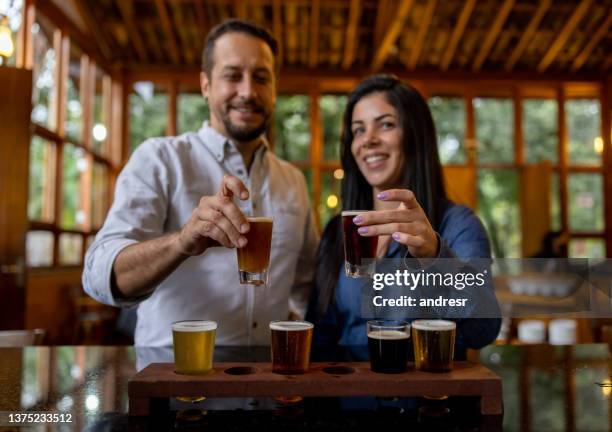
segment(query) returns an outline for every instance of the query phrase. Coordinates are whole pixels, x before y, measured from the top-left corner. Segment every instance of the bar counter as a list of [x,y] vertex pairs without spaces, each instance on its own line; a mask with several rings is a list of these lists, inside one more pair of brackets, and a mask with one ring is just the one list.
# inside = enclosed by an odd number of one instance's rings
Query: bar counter
[[[198,403],[183,402],[175,399],[153,411],[149,417],[129,417],[128,412],[128,381],[135,373],[151,363],[173,362],[172,348],[147,348],[96,346],[79,346],[0,348],[0,411],[3,417],[0,430],[17,430],[17,423],[10,426],[5,422],[9,413],[47,413],[70,414],[71,422],[36,426],[28,430],[180,430],[221,429],[225,432],[256,429],[271,430],[375,430],[385,426],[390,430],[467,430],[552,431],[575,430],[606,431],[611,429],[612,415],[612,359],[610,346],[604,343],[572,346],[520,345],[488,346],[480,351],[480,362],[502,378],[504,415],[481,416],[477,401],[470,397],[459,397],[438,401],[421,398],[363,397],[308,398],[293,404],[282,403],[274,398],[210,398]],[[269,347],[215,347],[215,362],[270,362]],[[336,348],[314,347],[312,361],[367,361],[367,347]]]

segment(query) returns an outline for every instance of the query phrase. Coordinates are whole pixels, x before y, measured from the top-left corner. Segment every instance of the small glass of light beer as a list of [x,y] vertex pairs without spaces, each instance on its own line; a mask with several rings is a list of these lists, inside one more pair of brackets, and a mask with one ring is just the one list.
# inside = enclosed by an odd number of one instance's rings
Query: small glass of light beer
[[309,367],[312,336],[314,324],[306,321],[274,321],[270,322],[271,338],[272,372],[282,374],[302,374],[307,372]]
[[344,238],[345,266],[346,276],[351,278],[370,277],[375,273],[375,262],[378,240],[378,236],[368,237],[364,237],[358,233],[359,226],[354,224],[353,218],[360,214],[366,213],[366,211],[358,210],[352,210],[348,211],[342,211],[342,219]]
[[271,244],[273,221],[271,217],[247,217],[250,227],[249,232],[244,235],[247,240],[247,245],[242,248],[237,248],[237,256],[240,280],[240,284],[264,285],[267,283]]
[[175,372],[179,374],[194,375],[203,375],[212,372],[213,356],[217,323],[213,321],[190,320],[173,323],[172,328],[175,365]]
[[412,322],[412,333],[415,362],[415,368],[418,370],[432,372],[444,372],[451,371],[453,367],[453,362],[456,327],[456,323],[452,321],[432,319],[433,320],[416,320]]
[[410,328],[410,324],[404,321],[386,320],[374,320],[367,322],[367,332],[370,361],[370,366],[372,371],[382,373],[401,373],[406,371],[409,348]]

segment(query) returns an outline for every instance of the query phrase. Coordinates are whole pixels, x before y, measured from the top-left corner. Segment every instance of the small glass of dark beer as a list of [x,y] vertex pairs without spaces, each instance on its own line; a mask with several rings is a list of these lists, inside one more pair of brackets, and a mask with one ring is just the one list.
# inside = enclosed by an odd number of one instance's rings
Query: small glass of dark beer
[[453,362],[456,327],[456,323],[452,321],[431,319],[433,320],[416,320],[412,322],[412,332],[415,362],[415,368],[418,370],[432,372],[444,372],[451,371],[453,367]]
[[375,271],[375,262],[378,240],[378,236],[368,237],[364,237],[358,233],[359,226],[354,224],[353,219],[357,215],[367,212],[359,210],[352,210],[350,211],[342,211],[342,218],[344,238],[345,266],[346,276],[351,278],[372,277]]
[[367,322],[367,332],[371,371],[385,373],[401,373],[406,371],[410,337],[410,324],[404,321],[386,320],[375,320]]
[[272,372],[282,374],[302,374],[307,372],[309,367],[312,336],[314,324],[306,321],[274,321],[270,322],[271,338]]
[[244,235],[247,240],[247,245],[242,248],[237,248],[237,256],[240,280],[240,284],[264,285],[267,283],[271,244],[273,221],[271,217],[247,217],[250,227],[249,232]]

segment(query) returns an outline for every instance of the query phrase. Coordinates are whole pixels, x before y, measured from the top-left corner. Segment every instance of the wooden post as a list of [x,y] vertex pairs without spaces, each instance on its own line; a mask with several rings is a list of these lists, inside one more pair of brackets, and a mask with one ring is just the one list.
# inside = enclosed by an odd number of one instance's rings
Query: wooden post
[[606,253],[606,257],[612,257],[612,75],[608,75],[603,82],[601,94],[602,137],[604,145],[603,158],[604,203],[605,207],[605,231]]

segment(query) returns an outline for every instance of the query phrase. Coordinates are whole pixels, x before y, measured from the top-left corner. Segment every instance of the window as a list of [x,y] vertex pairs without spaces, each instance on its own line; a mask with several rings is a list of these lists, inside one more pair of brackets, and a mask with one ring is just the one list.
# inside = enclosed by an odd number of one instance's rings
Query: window
[[273,140],[275,153],[281,158],[290,161],[306,161],[309,159],[311,138],[310,133],[310,96],[302,95],[277,96],[274,123]]
[[92,149],[96,154],[103,156],[107,156],[109,152],[108,147],[108,130],[110,111],[110,104],[111,82],[111,78],[99,68],[100,67],[93,66],[95,81],[95,87],[93,103],[93,108],[91,137]]
[[210,114],[208,104],[200,92],[196,93],[182,93],[178,95],[177,100],[178,109],[177,128],[177,132],[180,134],[191,131],[198,131],[202,126],[204,121],[209,119]]
[[57,89],[57,71],[58,57],[56,51],[56,45],[53,41],[59,41],[59,31],[53,28],[44,17],[40,17],[37,22],[33,24],[32,30],[33,38],[33,76],[32,99],[33,108],[31,117],[32,121],[46,127],[51,130],[55,130],[57,125],[56,107]]
[[134,91],[129,97],[130,127],[130,147],[131,151],[147,139],[166,135],[168,100],[167,95],[163,92],[163,88],[151,82],[138,82],[133,85]]
[[602,174],[579,173],[581,174],[569,174],[568,179],[569,222],[570,230],[575,231],[603,231],[604,227],[603,192]]
[[601,155],[603,151],[603,142],[601,137],[600,112],[600,105],[598,100],[592,99],[578,99],[574,100],[568,100],[565,104],[569,142],[568,148],[570,165],[601,165]]
[[525,161],[528,163],[536,163],[542,161],[549,161],[554,165],[558,163],[558,116],[557,101],[548,99],[525,99],[523,102],[523,129],[525,152]]
[[21,48],[20,44],[21,42],[17,36],[22,23],[23,0],[0,0],[0,15],[6,16],[8,20],[8,25],[12,33],[12,40],[14,48],[13,53],[4,64],[4,59],[0,58],[0,64],[14,66],[16,65],[17,51]]
[[82,207],[83,205],[81,193],[82,181],[82,175],[88,168],[88,163],[84,149],[65,143],[63,151],[63,168],[62,191],[62,201],[60,227],[68,229],[73,229],[82,228],[85,223],[85,214]]
[[68,69],[67,90],[66,113],[65,131],[66,135],[76,141],[81,142],[83,137],[82,134],[82,118],[83,114],[81,96],[81,86],[83,79],[82,70],[86,64],[80,49],[75,44],[70,44],[70,57]]
[[464,99],[459,97],[449,97],[433,96],[428,102],[430,110],[432,114],[436,129],[440,160],[442,164],[461,164],[466,162],[466,156],[464,144],[465,128],[465,106]]
[[323,133],[323,159],[337,161],[341,159],[340,154],[341,142],[342,122],[343,116],[347,101],[347,96],[343,95],[324,95],[319,98],[319,105],[322,119]]
[[29,219],[44,222],[53,222],[54,203],[53,201],[54,189],[54,177],[53,173],[55,164],[55,147],[52,143],[37,136],[33,136],[30,147],[28,215]]
[[514,160],[513,104],[511,99],[481,98],[474,98],[473,103],[475,109],[476,125],[476,136],[478,143],[478,161],[481,163],[512,163]]
[[319,219],[321,223],[323,229],[329,220],[340,211],[341,207],[340,199],[341,195],[341,181],[343,174],[342,169],[337,169],[333,171],[327,171],[322,173],[322,191],[317,209],[319,214]]

